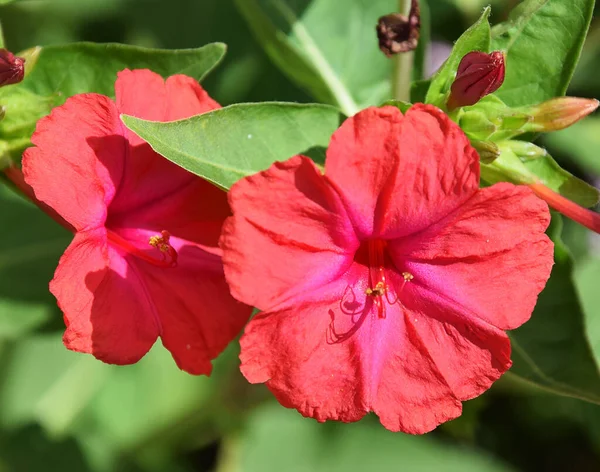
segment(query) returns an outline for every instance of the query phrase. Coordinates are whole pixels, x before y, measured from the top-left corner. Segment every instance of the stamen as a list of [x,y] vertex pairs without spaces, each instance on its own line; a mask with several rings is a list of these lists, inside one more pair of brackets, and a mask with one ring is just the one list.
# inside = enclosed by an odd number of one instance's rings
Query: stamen
[[399,302],[398,294],[402,291],[407,282],[410,282],[414,277],[410,272],[402,272],[403,279],[402,284],[398,290],[391,290],[386,280],[385,271],[385,252],[386,245],[385,241],[379,240],[368,241],[368,245],[369,287],[365,291],[366,295],[373,298],[373,302],[377,310],[378,318],[386,318],[384,298],[391,305]]
[[384,259],[385,241],[379,240],[372,240],[368,242],[369,264],[369,287],[366,291],[366,294],[374,299],[373,301],[377,309],[378,317],[382,319],[386,317],[383,296],[386,295],[389,288],[386,281],[385,274]]
[[160,235],[155,235],[149,238],[149,244],[154,247],[158,249],[163,253],[163,259],[167,259],[170,258],[171,264],[173,267],[177,265],[177,259],[178,255],[176,251],[169,243],[170,238],[170,234],[167,230],[162,230]]
[[[130,242],[113,231],[108,230],[107,235],[108,241],[126,252],[154,265],[160,267],[168,268],[177,266],[177,252],[169,243],[170,234],[166,231],[162,231],[160,235],[151,237],[149,243],[150,245],[159,249],[162,257],[159,259],[139,248],[135,246]],[[154,245],[151,241],[155,243]]]

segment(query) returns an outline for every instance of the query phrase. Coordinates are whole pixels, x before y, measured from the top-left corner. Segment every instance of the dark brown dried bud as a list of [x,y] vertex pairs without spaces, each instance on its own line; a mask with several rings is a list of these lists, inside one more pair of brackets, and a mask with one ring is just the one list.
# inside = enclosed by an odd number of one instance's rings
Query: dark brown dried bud
[[8,85],[17,83],[23,80],[24,74],[24,67],[25,59],[16,56],[6,49],[0,48],[0,86]]
[[451,86],[451,93],[447,103],[448,110],[452,110],[456,108],[473,105],[485,96],[494,92],[502,85],[505,77],[505,63],[504,54],[499,51],[495,51],[489,54],[475,51],[467,54],[463,57],[458,67],[456,78]]
[[420,33],[420,12],[418,0],[411,0],[411,8],[408,18],[404,15],[396,13],[383,16],[378,20],[378,24],[376,28],[379,41],[379,47],[384,54],[389,57],[399,53],[411,51],[417,47]]

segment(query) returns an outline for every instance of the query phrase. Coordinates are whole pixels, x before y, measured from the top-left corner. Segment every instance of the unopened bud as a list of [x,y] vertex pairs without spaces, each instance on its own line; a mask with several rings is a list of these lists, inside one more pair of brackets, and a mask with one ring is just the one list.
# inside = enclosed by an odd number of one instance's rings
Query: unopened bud
[[505,75],[505,63],[504,54],[499,51],[495,51],[489,54],[475,51],[465,55],[459,64],[456,77],[451,87],[451,92],[447,102],[447,107],[449,111],[461,107],[473,105],[485,96],[494,92],[502,85]]
[[379,18],[376,28],[379,42],[379,47],[384,54],[389,57],[399,53],[411,51],[417,47],[420,34],[420,10],[418,0],[411,0],[411,8],[408,18],[404,15],[396,13],[383,16]]
[[524,131],[541,132],[557,131],[568,127],[585,117],[597,109],[600,103],[598,100],[594,99],[571,97],[559,97],[544,102],[538,105],[521,109],[521,111],[531,116],[532,120],[525,126]]
[[24,79],[24,65],[25,61],[23,58],[15,56],[9,51],[5,49],[0,49],[0,86],[8,85],[17,83]]
[[480,160],[483,164],[490,164],[500,156],[501,152],[498,146],[494,142],[488,141],[472,141],[472,145],[479,154]]
[[515,140],[506,140],[498,143],[500,150],[509,149],[523,162],[545,157],[548,156],[547,150],[527,141]]

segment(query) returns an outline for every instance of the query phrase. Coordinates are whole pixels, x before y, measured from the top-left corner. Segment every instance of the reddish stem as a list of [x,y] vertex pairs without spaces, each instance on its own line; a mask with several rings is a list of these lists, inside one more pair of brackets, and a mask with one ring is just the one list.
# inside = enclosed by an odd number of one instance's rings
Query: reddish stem
[[552,190],[541,183],[534,183],[529,185],[536,195],[547,202],[551,207],[573,220],[593,231],[600,234],[600,214],[591,210],[582,207]]

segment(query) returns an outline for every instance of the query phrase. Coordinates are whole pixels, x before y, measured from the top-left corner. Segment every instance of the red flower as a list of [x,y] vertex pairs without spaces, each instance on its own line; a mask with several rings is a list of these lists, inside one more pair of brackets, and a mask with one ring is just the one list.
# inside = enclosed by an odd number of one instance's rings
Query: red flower
[[62,257],[50,286],[64,315],[66,326],[64,342],[69,349],[92,354],[107,363],[126,364],[137,362],[160,337],[180,368],[192,374],[209,374],[211,362],[239,332],[250,315],[250,308],[235,301],[230,295],[224,277],[218,239],[223,221],[230,213],[224,192],[171,163],[157,154],[143,141],[124,127],[119,117],[121,113],[156,121],[169,121],[208,111],[219,107],[192,78],[179,74],[166,80],[147,70],[125,71],[120,72],[116,83],[116,103],[101,94],[76,95],[39,122],[32,140],[36,146],[24,152],[23,166],[26,182],[33,187],[36,198],[56,211],[75,230],[75,238]]
[[549,208],[526,187],[503,183],[479,190],[479,159],[462,131],[435,107],[416,104],[403,116],[395,107],[370,108],[347,120],[333,136],[327,155],[324,176],[307,157],[299,156],[235,183],[229,195],[234,215],[225,222],[221,239],[226,277],[235,297],[264,311],[250,321],[241,340],[241,371],[251,383],[265,382],[280,402],[318,420],[357,421],[371,410],[378,414],[383,425],[393,431],[424,433],[461,414],[461,402],[481,394],[510,367],[510,342],[503,330],[516,328],[530,317],[538,295],[548,279],[553,261],[552,243],[544,233],[549,221]]
[[467,54],[463,57],[458,67],[456,78],[451,86],[451,93],[447,103],[448,110],[452,110],[458,107],[468,106],[476,104],[481,98],[496,91],[503,83],[505,76],[505,63],[504,54],[499,51],[495,51],[489,54],[475,51]]

